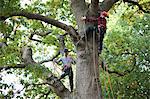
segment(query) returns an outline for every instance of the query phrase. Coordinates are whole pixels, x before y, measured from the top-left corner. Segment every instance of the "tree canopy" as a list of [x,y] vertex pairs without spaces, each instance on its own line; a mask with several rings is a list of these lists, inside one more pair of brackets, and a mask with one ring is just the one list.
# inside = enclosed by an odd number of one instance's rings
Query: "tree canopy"
[[[78,34],[78,29],[76,20],[70,5],[71,5],[71,0],[1,0],[0,3],[0,72],[1,70],[0,77],[0,98],[17,98],[21,99],[28,98],[35,98],[45,99],[58,98],[64,94],[60,94],[61,90],[68,92],[65,86],[60,82],[55,83],[55,75],[58,76],[54,70],[51,62],[56,56],[61,57],[60,52],[65,47],[69,48],[72,52],[73,57],[76,57],[76,48],[74,42],[76,42],[81,38]],[[150,10],[149,8],[150,4],[150,0],[108,0],[97,0],[102,4],[106,4],[107,1],[111,9],[109,11],[109,17],[107,20],[107,32],[104,39],[104,47],[102,53],[99,57],[100,57],[102,62],[100,66],[100,74],[99,76],[101,80],[102,88],[102,93],[104,98],[131,99],[141,99],[150,98],[149,95],[150,93],[149,88],[150,54]],[[17,91],[15,82],[10,84],[4,80],[6,76],[13,74],[18,79],[16,82],[23,87]],[[47,79],[47,75],[53,78],[53,80],[49,82],[45,82]],[[91,1],[98,1],[96,0],[85,0],[87,5],[89,5]],[[61,41],[61,37],[63,37],[65,45],[63,45]],[[48,66],[43,63],[49,62]],[[59,90],[57,86],[62,86]],[[116,3],[112,6],[111,3]],[[101,7],[106,7],[104,6],[98,5]],[[49,87],[50,84],[53,87]]]

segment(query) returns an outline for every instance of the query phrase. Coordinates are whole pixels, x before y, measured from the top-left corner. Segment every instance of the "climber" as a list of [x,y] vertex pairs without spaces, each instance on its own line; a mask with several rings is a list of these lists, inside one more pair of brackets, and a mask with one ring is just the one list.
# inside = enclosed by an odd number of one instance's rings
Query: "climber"
[[101,51],[103,46],[103,42],[104,36],[106,32],[106,24],[107,20],[106,22],[106,17],[108,17],[108,13],[106,11],[102,11],[101,13],[100,11],[100,14],[97,20],[98,20],[98,28],[99,34],[98,41],[99,49],[98,47],[99,50],[99,54]]
[[[106,17],[108,17],[108,13],[106,11],[102,11],[98,14],[100,15],[96,18],[97,17],[87,17],[85,16],[81,17],[81,20],[86,22],[87,24],[87,22],[90,23],[95,23],[96,22],[97,24],[96,29],[97,27],[96,31],[97,29],[99,33],[98,36],[98,43],[99,47],[98,50],[99,48],[99,53],[100,53],[102,49],[103,43],[104,34],[106,33]],[[86,30],[90,30],[93,29],[94,31],[94,28],[90,27]]]
[[73,89],[73,73],[71,65],[76,63],[75,62],[75,61],[69,54],[70,50],[69,52],[68,49],[65,48],[64,51],[64,57],[59,58],[58,60],[54,59],[54,63],[55,61],[57,63],[62,62],[63,66],[62,72],[63,70],[63,72],[59,79],[60,80],[64,78],[64,77],[68,75],[69,77],[70,89],[72,93]]

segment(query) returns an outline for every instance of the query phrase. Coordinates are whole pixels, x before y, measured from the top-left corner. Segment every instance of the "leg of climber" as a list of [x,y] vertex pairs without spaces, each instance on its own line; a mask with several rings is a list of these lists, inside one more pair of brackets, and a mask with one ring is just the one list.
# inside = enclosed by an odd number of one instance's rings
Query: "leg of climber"
[[104,27],[100,27],[99,36],[99,52],[101,53],[103,46],[103,42],[104,36],[106,32],[106,29]]
[[70,70],[68,69],[70,68],[68,68],[64,70],[62,75],[60,76],[59,80],[63,79],[65,76],[69,75]]
[[71,92],[73,92],[73,72],[71,67],[70,69],[69,76],[69,80]]

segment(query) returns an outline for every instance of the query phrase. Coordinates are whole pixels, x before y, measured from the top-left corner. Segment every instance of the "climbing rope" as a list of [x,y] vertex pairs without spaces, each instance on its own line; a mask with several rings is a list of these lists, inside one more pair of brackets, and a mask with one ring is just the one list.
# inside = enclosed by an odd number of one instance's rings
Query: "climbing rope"
[[95,47],[96,49],[95,44],[95,39],[96,29],[94,27],[93,34],[93,56],[94,68],[94,72],[96,80],[97,89],[98,93],[98,99],[101,99],[100,91],[98,79],[100,77],[97,77],[97,74],[96,69],[97,71],[96,66],[96,58]]
[[105,65],[108,78],[108,82],[110,86],[110,88],[112,95],[113,99],[114,99],[114,96],[112,86],[110,78],[108,71],[108,69],[107,65]]
[[[86,42],[88,42],[87,38],[86,27],[85,28],[84,26],[84,30],[85,40],[85,45],[86,43],[85,48],[85,52],[89,51],[88,50],[88,43]],[[84,25],[85,26],[85,22]]]
[[[111,99],[110,97],[110,93],[108,91],[108,87],[106,81],[106,76],[104,79],[104,84],[105,90],[104,91],[105,93],[104,94],[106,99],[106,95],[108,92],[108,98]],[[102,64],[100,66],[102,69]],[[105,66],[104,69],[105,71]],[[103,72],[104,74],[104,71]]]

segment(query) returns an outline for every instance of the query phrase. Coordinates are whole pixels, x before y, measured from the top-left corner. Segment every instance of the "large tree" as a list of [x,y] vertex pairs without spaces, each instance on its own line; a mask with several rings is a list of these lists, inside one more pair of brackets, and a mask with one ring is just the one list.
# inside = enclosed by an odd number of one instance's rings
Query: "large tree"
[[[63,83],[58,80],[50,71],[43,66],[41,66],[42,63],[47,61],[37,62],[35,61],[32,56],[33,53],[31,47],[23,45],[22,49],[13,49],[16,50],[20,50],[21,56],[18,55],[20,59],[17,60],[21,60],[23,61],[16,62],[17,59],[14,61],[6,62],[2,62],[1,67],[1,69],[20,68],[26,68],[44,81],[44,83],[48,85],[47,87],[53,90],[60,98],[65,99],[102,99],[102,94],[100,84],[99,75],[99,71],[98,67],[99,63],[98,48],[98,37],[97,33],[93,31],[89,31],[90,26],[91,27],[95,27],[96,24],[97,26],[97,22],[86,22],[82,20],[82,17],[85,16],[90,17],[97,18],[100,12],[106,10],[104,11],[108,11],[120,0],[104,0],[100,2],[99,0],[91,0],[91,2],[85,2],[85,0],[72,0],[68,1],[64,0],[64,2],[69,2],[70,4],[71,11],[75,17],[76,25],[72,26],[59,21],[50,16],[42,15],[44,13],[38,14],[38,11],[40,8],[36,11],[31,11],[21,10],[23,9],[16,10],[18,6],[14,9],[13,6],[11,10],[5,9],[8,3],[11,9],[10,2],[11,1],[8,2],[4,0],[1,1],[1,6],[2,10],[0,13],[0,19],[3,23],[1,25],[3,29],[9,28],[5,22],[4,21],[9,18],[14,17],[13,18],[9,20],[13,20],[15,17],[13,16],[23,16],[17,18],[25,19],[22,17],[25,17],[34,21],[37,20],[41,21],[61,29],[65,31],[69,35],[72,40],[73,44],[75,45],[77,57],[76,70],[76,89],[74,93],[74,94],[69,91],[63,84]],[[13,46],[6,40],[13,40],[13,41],[17,40],[10,35],[6,35],[5,31],[1,31],[1,33],[5,35],[4,36],[5,40],[0,43],[0,47],[2,48],[6,46]],[[30,39],[38,42],[42,42],[42,41],[31,38],[36,34],[36,35],[45,36],[51,33],[50,32],[44,33],[42,32],[38,33],[35,32],[31,33]],[[123,0],[124,2],[128,2],[132,4],[137,5],[142,12],[147,12],[137,1],[129,0]],[[12,4],[14,4],[18,1],[12,0]],[[56,0],[58,1],[56,1],[52,3],[57,4],[60,0]],[[13,32],[13,34],[16,34],[16,31],[14,27]],[[4,57],[6,58],[11,59],[11,57]],[[17,47],[19,45],[15,44],[17,45],[12,45]],[[63,46],[60,48],[62,49],[65,47]],[[63,5],[63,1],[60,1],[62,4]],[[54,58],[47,60],[50,61]],[[9,54],[14,52],[13,51],[9,53]],[[40,73],[42,75],[39,75],[39,71]],[[36,26],[33,27],[36,29]],[[37,69],[38,67],[38,71],[36,71]],[[13,66],[12,64],[14,62]],[[31,24],[26,24],[29,25]],[[24,34],[19,34],[22,35]]]

